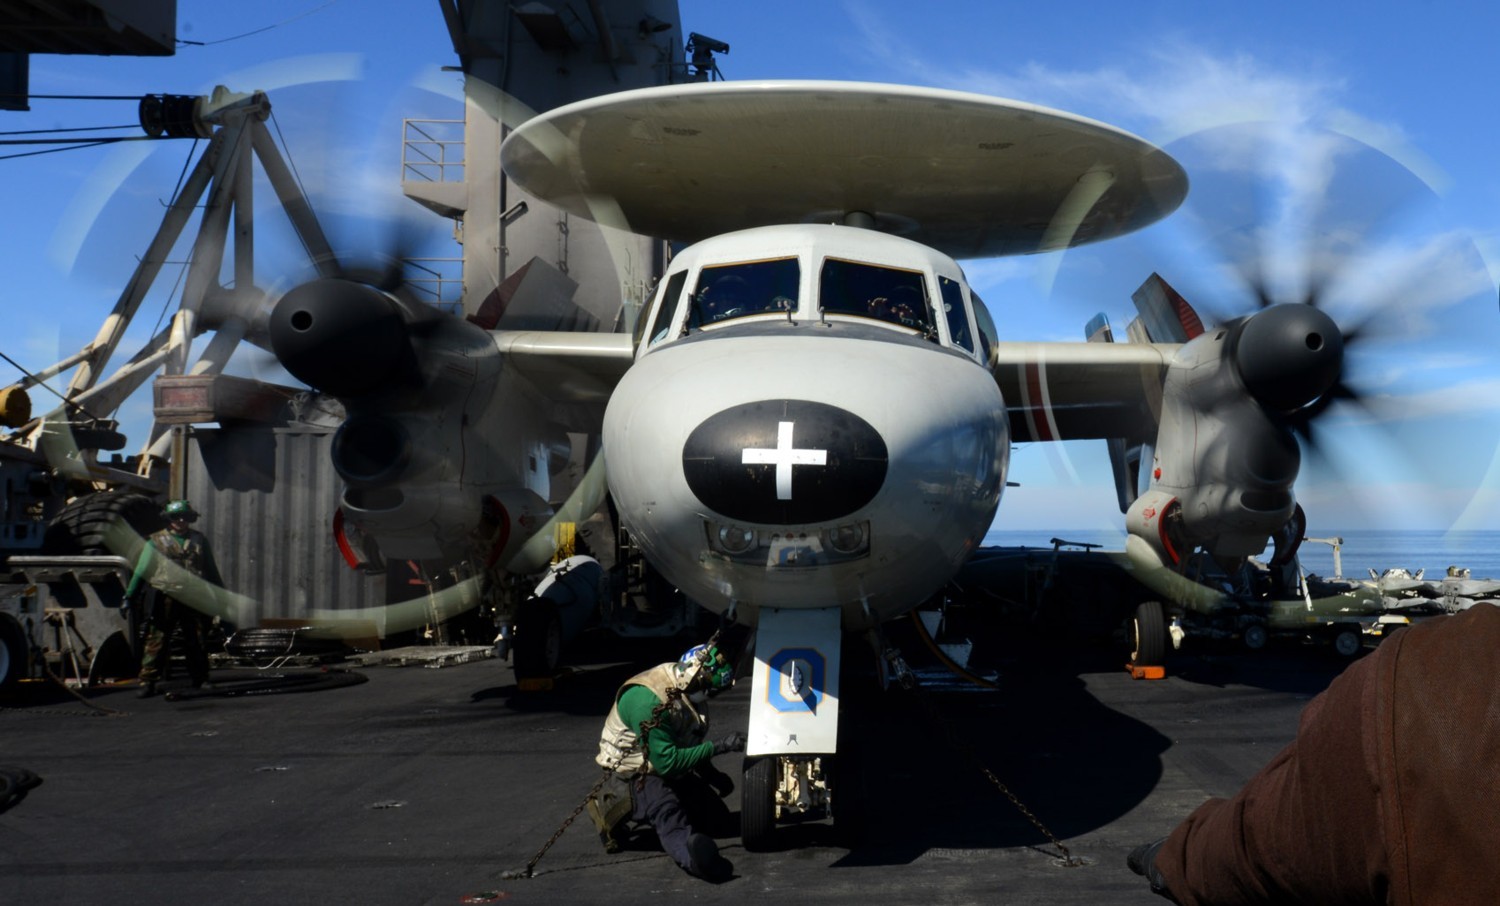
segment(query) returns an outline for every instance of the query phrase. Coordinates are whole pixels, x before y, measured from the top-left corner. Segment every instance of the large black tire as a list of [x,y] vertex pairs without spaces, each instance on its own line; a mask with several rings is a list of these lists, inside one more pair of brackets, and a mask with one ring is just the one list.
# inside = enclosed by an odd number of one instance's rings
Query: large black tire
[[42,554],[117,554],[132,559],[138,554],[144,538],[164,527],[160,504],[137,492],[116,490],[92,493],[78,498],[67,504],[49,524],[43,537]]
[[1130,621],[1130,635],[1132,648],[1130,656],[1131,663],[1138,667],[1161,666],[1165,664],[1168,639],[1162,603],[1153,600],[1143,602],[1138,605]]
[[517,679],[551,678],[555,676],[561,662],[563,637],[561,620],[555,602],[545,598],[533,598],[523,603],[518,610],[513,645],[513,666]]
[[747,760],[744,768],[741,801],[741,830],[742,842],[746,850],[754,852],[764,852],[773,849],[775,825],[776,755]]
[[15,620],[7,615],[0,614],[0,692],[8,691],[25,676],[27,669],[28,640],[23,629]]

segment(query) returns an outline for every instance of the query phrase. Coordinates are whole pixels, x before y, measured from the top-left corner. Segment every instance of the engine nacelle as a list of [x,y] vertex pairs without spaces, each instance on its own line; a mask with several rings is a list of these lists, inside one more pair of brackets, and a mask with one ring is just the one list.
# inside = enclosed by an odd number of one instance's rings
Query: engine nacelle
[[[550,424],[534,394],[494,392],[504,375],[504,360],[489,331],[363,283],[342,279],[321,279],[290,290],[274,308],[269,327],[274,351],[287,369],[306,383],[340,398],[349,414],[333,441],[332,464],[346,483],[341,502],[344,515],[389,558],[467,560],[503,568],[525,550],[528,539],[550,519],[550,474],[567,461],[567,435]],[[549,425],[535,436],[518,436],[509,425]],[[523,558],[531,569],[544,565],[553,553],[549,538],[545,556]]]
[[[1170,563],[1200,545],[1224,563],[1259,553],[1297,512],[1293,486],[1300,470],[1301,454],[1289,417],[1333,389],[1342,365],[1342,336],[1331,318],[1309,305],[1278,305],[1199,337],[1184,345],[1170,363],[1165,382],[1149,492],[1134,503],[1126,520],[1131,533]],[[1170,510],[1170,523],[1161,519]]]

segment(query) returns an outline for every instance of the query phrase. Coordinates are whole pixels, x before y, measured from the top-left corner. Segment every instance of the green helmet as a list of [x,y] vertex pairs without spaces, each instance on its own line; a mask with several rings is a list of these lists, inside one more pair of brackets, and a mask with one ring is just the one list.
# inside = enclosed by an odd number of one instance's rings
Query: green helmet
[[722,652],[715,646],[705,645],[698,645],[686,652],[679,660],[679,664],[690,671],[697,666],[700,675],[705,679],[704,688],[715,691],[721,691],[732,687],[734,679],[732,666],[728,663]]
[[197,518],[198,514],[187,500],[179,499],[170,502],[163,508],[163,515],[170,520],[181,519],[191,521]]

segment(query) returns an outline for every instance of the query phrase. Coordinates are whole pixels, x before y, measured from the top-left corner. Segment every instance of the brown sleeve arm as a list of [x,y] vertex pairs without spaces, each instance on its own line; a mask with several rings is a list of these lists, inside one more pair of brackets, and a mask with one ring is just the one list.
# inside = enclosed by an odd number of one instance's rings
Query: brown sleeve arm
[[1196,810],[1167,838],[1155,861],[1173,899],[1185,906],[1255,904],[1384,902],[1388,871],[1382,836],[1373,740],[1365,735],[1375,731],[1373,688],[1383,650],[1351,666],[1304,710],[1296,740],[1279,753],[1231,799],[1211,799]]

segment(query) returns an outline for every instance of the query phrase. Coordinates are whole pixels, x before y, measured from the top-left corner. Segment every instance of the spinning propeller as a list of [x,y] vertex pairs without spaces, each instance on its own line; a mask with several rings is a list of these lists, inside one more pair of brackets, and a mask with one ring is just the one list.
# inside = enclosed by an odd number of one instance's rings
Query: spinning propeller
[[[1231,394],[1248,395],[1278,432],[1261,432],[1242,452],[1251,463],[1273,460],[1294,479],[1300,466],[1297,446],[1332,467],[1331,448],[1347,447],[1327,431],[1330,418],[1349,425],[1375,425],[1394,435],[1396,424],[1423,414],[1394,394],[1413,392],[1420,368],[1404,380],[1395,379],[1406,362],[1416,366],[1422,340],[1446,329],[1452,345],[1489,355],[1477,338],[1496,330],[1491,282],[1471,239],[1444,223],[1432,183],[1385,152],[1343,133],[1265,123],[1231,125],[1193,134],[1165,147],[1188,171],[1193,182],[1183,209],[1156,229],[1112,243],[1068,252],[1054,294],[1100,300],[1128,296],[1146,273],[1156,270],[1201,314],[1210,336],[1224,331],[1223,359],[1237,379],[1198,399],[1200,409],[1226,404]],[[1389,442],[1361,449],[1361,455],[1394,449]],[[1118,282],[1103,286],[1100,274]]]
[[1290,136],[1270,123],[1222,127],[1182,139],[1174,150],[1193,166],[1200,159],[1199,202],[1190,199],[1185,213],[1207,237],[1220,268],[1229,277],[1226,295],[1241,297],[1242,317],[1220,311],[1211,293],[1192,297],[1212,324],[1243,324],[1233,358],[1246,389],[1314,454],[1320,450],[1313,424],[1332,407],[1347,406],[1374,420],[1383,414],[1373,410],[1367,374],[1350,376],[1343,358],[1403,336],[1397,325],[1421,301],[1394,285],[1377,286],[1360,279],[1390,242],[1412,226],[1406,215],[1435,199],[1428,183],[1383,153],[1346,135],[1300,129]]
[[398,220],[382,251],[365,259],[319,266],[320,277],[294,285],[273,305],[268,320],[269,341],[276,358],[292,375],[312,387],[341,398],[361,397],[377,392],[413,386],[418,380],[418,365],[412,339],[427,334],[443,315],[414,297],[402,265],[415,243],[406,220]]

